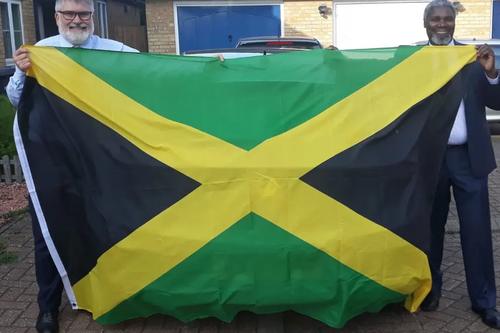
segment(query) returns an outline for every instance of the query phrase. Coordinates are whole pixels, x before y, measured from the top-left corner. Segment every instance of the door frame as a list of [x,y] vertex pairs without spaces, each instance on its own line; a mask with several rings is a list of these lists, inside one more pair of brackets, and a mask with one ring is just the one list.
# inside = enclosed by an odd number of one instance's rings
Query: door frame
[[35,23],[37,29],[35,30],[38,30],[36,34],[40,36],[37,36],[37,41],[45,38],[44,20],[43,15],[42,7],[41,3],[37,1],[35,6],[34,4],[35,9],[36,7],[35,19],[38,19],[37,23]]
[[[336,45],[337,41],[337,19],[336,21],[337,13],[337,5],[364,4],[380,4],[403,3],[430,3],[432,0],[360,0],[356,1],[346,0],[336,0],[333,5],[332,12],[332,16],[334,20],[332,27],[333,31],[332,32],[333,41],[333,45]],[[423,17],[424,12],[421,16]]]
[[176,54],[179,55],[180,53],[180,46],[179,33],[178,18],[177,11],[178,7],[194,7],[205,6],[203,7],[212,6],[263,6],[267,5],[276,6],[280,6],[280,12],[281,36],[283,37],[285,33],[284,7],[283,0],[245,0],[241,1],[237,0],[177,0],[173,2],[174,26],[175,32],[175,36]]
[[[494,2],[499,3],[499,7],[500,5],[500,0],[491,0],[491,12],[490,29],[490,39],[493,39],[493,33],[494,15]],[[498,23],[499,25],[500,23],[500,22]]]

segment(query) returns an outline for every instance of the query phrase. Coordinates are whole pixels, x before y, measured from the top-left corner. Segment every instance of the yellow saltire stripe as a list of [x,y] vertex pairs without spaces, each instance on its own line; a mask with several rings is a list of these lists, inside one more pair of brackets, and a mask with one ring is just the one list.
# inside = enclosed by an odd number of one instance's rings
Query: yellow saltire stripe
[[[148,154],[203,184],[202,186],[134,232],[100,257],[95,268],[73,287],[80,307],[93,312],[94,317],[98,317],[149,284],[203,246],[242,217],[252,211],[332,256],[344,264],[390,289],[407,295],[413,293],[406,304],[409,311],[415,311],[430,289],[430,273],[424,253],[398,236],[358,214],[299,180],[298,178],[322,162],[367,138],[391,123],[410,107],[435,92],[453,77],[464,65],[476,59],[473,47],[442,48],[423,48],[379,78],[309,121],[287,132],[266,141],[248,152],[212,136],[185,125],[168,120],[147,109],[113,88],[63,54],[53,49],[28,47],[31,51],[32,69],[29,74],[35,77],[41,85],[114,130]],[[395,98],[387,99],[387,92]],[[72,77],[80,77],[77,83]]]

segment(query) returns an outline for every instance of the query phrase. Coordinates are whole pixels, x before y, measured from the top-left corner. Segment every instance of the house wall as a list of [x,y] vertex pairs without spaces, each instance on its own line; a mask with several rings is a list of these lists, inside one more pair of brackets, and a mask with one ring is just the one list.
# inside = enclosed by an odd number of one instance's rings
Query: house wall
[[[333,38],[332,34],[333,30],[333,22],[331,12],[333,1],[323,1],[293,0],[293,1],[284,1],[285,32],[285,36],[296,37],[313,37],[319,40],[325,47],[332,44]],[[325,4],[328,8],[327,14],[323,17],[319,14],[318,7],[322,4]]]
[[36,37],[35,22],[34,15],[33,0],[21,0],[21,7],[23,20],[24,30],[24,43],[27,45],[32,45],[36,43]]
[[[332,24],[333,20],[331,14],[332,1],[300,0],[284,0],[285,36],[308,36],[317,38],[325,46],[332,44]],[[175,36],[173,6],[173,0],[146,0],[147,27],[149,52],[175,54]],[[469,38],[486,39],[491,37],[491,2],[487,1],[463,0],[461,2],[467,10],[459,14],[457,19],[456,38]],[[140,18],[138,11],[129,6],[128,12],[124,12],[124,5],[115,1],[108,1],[108,23],[111,38],[113,26],[122,25],[140,25]],[[32,45],[36,42],[33,0],[21,0],[24,29],[25,44]],[[318,6],[323,3],[329,8],[326,17],[321,17],[318,11]],[[0,46],[0,67],[5,66],[4,48]],[[4,46],[2,36],[0,33],[0,45]]]
[[[284,0],[284,9],[285,36],[305,36],[317,38],[325,46],[332,44],[333,19],[331,13],[333,1],[301,0]],[[175,54],[175,36],[173,6],[173,0],[146,0],[147,32],[148,30],[149,52]],[[457,21],[456,38],[465,38],[488,39],[491,35],[491,1],[466,0],[461,1],[467,11],[459,14]],[[322,17],[317,9],[320,4],[325,4],[328,8],[326,17]]]
[[174,24],[173,1],[171,0],[146,0],[146,9],[147,31],[149,52],[153,53],[176,54],[175,31]]
[[[318,1],[299,0],[297,1],[285,1],[284,6],[285,30],[285,36],[313,36],[328,46],[332,43],[332,22],[331,11],[332,1]],[[175,33],[173,7],[173,1],[169,0],[146,0],[146,10],[149,51],[155,53],[160,53],[175,54],[176,50],[175,39]],[[318,6],[324,3],[329,7],[330,13],[325,17],[321,17],[318,10]]]
[[[34,17],[33,6],[33,0],[22,0],[21,5],[22,17],[24,29],[24,43],[27,45],[33,45],[36,41],[36,37]],[[3,43],[3,34],[0,34],[0,67],[6,67],[4,44]],[[0,14],[0,27],[2,23]]]
[[466,11],[458,14],[456,22],[456,28],[455,35],[457,39],[470,39],[474,38],[479,39],[487,39],[491,38],[491,25],[492,5],[491,1],[483,1],[461,0],[462,5],[465,7]]

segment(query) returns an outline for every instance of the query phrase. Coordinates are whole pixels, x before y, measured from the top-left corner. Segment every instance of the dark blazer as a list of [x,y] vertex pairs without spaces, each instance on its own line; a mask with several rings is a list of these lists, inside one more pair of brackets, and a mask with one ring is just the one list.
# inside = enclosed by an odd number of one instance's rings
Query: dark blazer
[[[468,148],[473,176],[478,178],[485,177],[497,167],[489,127],[486,118],[486,106],[494,110],[500,111],[500,84],[496,85],[491,85],[486,76],[483,68],[477,61],[466,66],[468,70],[466,72],[470,74],[465,91],[464,100],[465,114],[467,126],[468,142]],[[454,41],[457,46],[462,44]]]
[[[500,110],[500,84],[496,85],[491,85],[486,76],[483,68],[477,61],[467,66],[471,66],[471,75],[468,82],[464,98],[465,115],[466,119],[468,136],[468,149],[473,176],[478,177],[485,177],[494,170],[497,166],[493,149],[489,127],[486,118],[486,106],[494,110]],[[455,41],[456,45],[463,45]]]

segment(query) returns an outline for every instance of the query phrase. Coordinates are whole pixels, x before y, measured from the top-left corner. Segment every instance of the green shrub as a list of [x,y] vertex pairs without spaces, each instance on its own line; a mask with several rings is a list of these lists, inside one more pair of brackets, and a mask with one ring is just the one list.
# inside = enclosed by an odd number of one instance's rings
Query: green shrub
[[15,147],[13,131],[13,126],[15,115],[15,109],[10,102],[6,95],[0,95],[0,157],[7,155],[11,157],[17,154],[16,147]]

